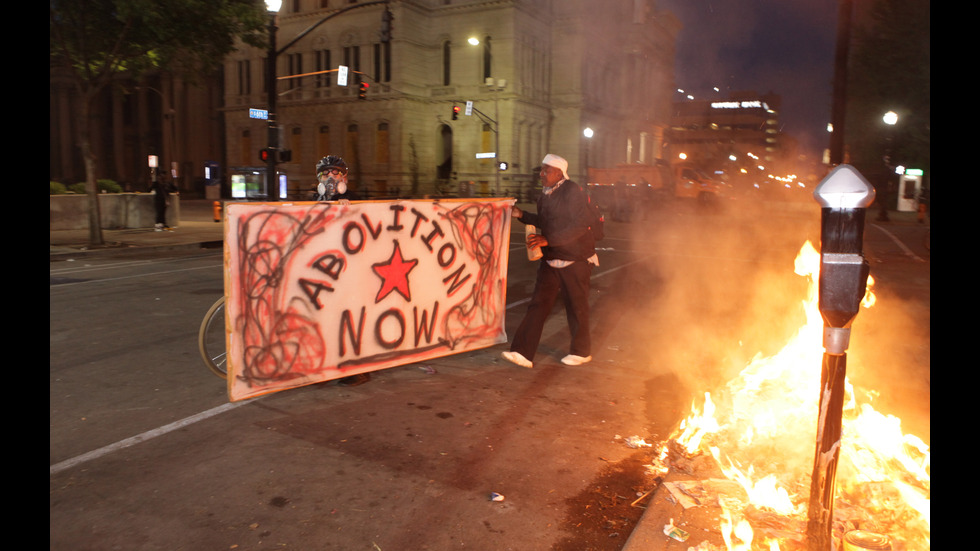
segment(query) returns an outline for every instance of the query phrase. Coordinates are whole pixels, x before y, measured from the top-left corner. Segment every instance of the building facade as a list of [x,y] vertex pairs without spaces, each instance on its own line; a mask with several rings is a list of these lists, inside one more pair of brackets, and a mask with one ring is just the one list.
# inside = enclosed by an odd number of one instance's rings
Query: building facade
[[[650,161],[663,156],[673,88],[674,43],[679,24],[671,14],[657,10],[654,0],[397,0],[356,8],[356,0],[285,0],[276,18],[276,122],[280,147],[289,150],[289,160],[280,164],[290,198],[306,198],[315,186],[314,164],[328,154],[344,156],[351,168],[350,186],[361,199],[437,195],[527,196],[536,181],[536,169],[547,152],[568,158],[572,178],[583,182],[586,164],[598,166]],[[268,106],[267,51],[243,45],[226,59],[224,88],[225,154],[229,175],[265,170],[259,154],[269,143],[268,121],[249,117],[250,110]],[[379,40],[382,15],[387,6],[394,18],[391,42]],[[337,69],[342,65],[348,68],[348,86],[337,85]],[[358,97],[358,77],[369,84],[364,100]],[[591,139],[582,133],[590,127]]]
[[684,100],[674,102],[667,137],[667,158],[673,162],[683,158],[706,172],[711,172],[733,182],[741,180],[753,183],[768,179],[773,175],[783,175],[797,172],[799,164],[797,142],[780,131],[779,112],[782,98],[774,93],[760,94],[754,91],[731,92],[727,98],[717,98],[706,100]]
[[[220,166],[224,155],[224,128],[220,72],[191,83],[166,72],[154,72],[137,81],[123,77],[98,95],[93,105],[90,141],[96,164],[96,178],[115,180],[126,191],[148,191],[151,180],[149,156],[155,156],[161,176],[173,181],[180,191],[201,194],[205,192],[207,175],[220,179],[220,175],[207,170],[207,166]],[[79,96],[72,82],[64,73],[64,69],[52,66],[50,75],[49,116],[49,178],[67,185],[85,181],[85,168],[78,142],[78,126]]]

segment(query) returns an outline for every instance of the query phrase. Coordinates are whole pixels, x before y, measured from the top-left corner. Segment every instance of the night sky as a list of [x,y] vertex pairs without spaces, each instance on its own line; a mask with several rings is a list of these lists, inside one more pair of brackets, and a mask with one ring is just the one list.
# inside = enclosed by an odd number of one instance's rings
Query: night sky
[[771,92],[782,97],[781,130],[798,140],[802,149],[819,156],[830,142],[826,127],[830,120],[838,6],[836,0],[658,0],[658,9],[672,12],[684,26],[678,38],[675,74],[676,85],[697,99],[726,98],[729,91],[754,90],[761,94]]

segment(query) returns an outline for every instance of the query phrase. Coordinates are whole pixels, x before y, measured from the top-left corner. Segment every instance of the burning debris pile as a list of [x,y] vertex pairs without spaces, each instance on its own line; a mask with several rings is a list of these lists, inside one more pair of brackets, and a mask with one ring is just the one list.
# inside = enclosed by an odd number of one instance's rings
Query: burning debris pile
[[[804,303],[807,322],[783,349],[771,357],[757,356],[715,395],[706,392],[700,408],[696,405],[663,445],[648,471],[661,478],[671,470],[682,470],[694,460],[713,460],[727,478],[742,488],[738,492],[718,490],[719,481],[705,481],[697,488],[666,484],[669,491],[685,506],[697,505],[706,500],[723,508],[721,531],[728,550],[774,549],[805,549],[807,506],[819,407],[823,323],[818,307],[817,286],[820,255],[807,241],[796,260],[796,274],[810,278],[810,292]],[[833,539],[839,543],[845,533],[855,530],[887,535],[894,551],[930,548],[930,449],[920,438],[902,433],[900,419],[875,411],[868,402],[873,392],[860,392],[847,383],[833,521]],[[875,299],[869,288],[863,306],[870,307]]]

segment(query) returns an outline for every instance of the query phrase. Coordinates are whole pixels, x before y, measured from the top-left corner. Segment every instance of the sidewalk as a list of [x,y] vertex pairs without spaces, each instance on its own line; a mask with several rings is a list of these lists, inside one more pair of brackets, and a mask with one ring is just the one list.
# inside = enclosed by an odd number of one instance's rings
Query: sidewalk
[[223,243],[224,223],[214,221],[213,200],[197,199],[181,200],[180,205],[181,218],[177,227],[167,231],[158,232],[151,228],[127,229],[102,229],[104,247],[93,249],[89,247],[89,230],[70,230],[50,231],[50,257],[52,261],[85,255],[108,255],[124,253],[136,249],[144,250],[149,248],[162,249],[189,248],[220,248]]

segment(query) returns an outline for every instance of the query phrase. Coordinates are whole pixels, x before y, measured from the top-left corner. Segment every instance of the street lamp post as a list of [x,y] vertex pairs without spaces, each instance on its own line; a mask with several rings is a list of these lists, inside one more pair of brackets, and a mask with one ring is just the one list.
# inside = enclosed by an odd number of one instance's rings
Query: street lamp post
[[[163,126],[162,154],[156,158],[169,159],[172,167],[178,164],[177,158],[176,139],[176,128],[175,124],[176,112],[167,96],[159,90],[151,86],[142,85],[138,85],[135,90],[149,90],[160,96],[161,100],[162,117],[169,123]],[[156,168],[157,164],[152,166]],[[174,181],[176,186],[176,177]],[[171,173],[173,176],[173,168]]]
[[591,127],[586,127],[583,131],[583,135],[586,139],[585,144],[585,157],[584,155],[585,163],[585,180],[588,185],[588,176],[589,160],[591,144],[591,139],[595,133]]
[[[491,76],[485,76],[484,83],[490,87],[494,94],[494,115],[495,149],[494,153],[495,165],[495,195],[500,196],[500,169],[501,163],[499,143],[500,134],[499,121],[499,93],[503,88],[502,81],[498,81]],[[483,50],[485,58],[485,72],[489,66],[492,54],[489,49],[489,44],[483,43]],[[476,46],[481,45],[481,41],[475,37],[471,37],[466,41],[471,45]]]
[[886,174],[880,181],[882,184],[881,196],[879,202],[878,221],[889,221],[888,208],[890,201],[892,182],[894,178],[895,165],[892,161],[894,143],[895,126],[897,125],[899,118],[896,112],[890,110],[881,117],[886,126],[885,147],[884,155],[882,160],[886,168]]
[[277,90],[277,54],[276,47],[277,15],[281,5],[281,0],[265,0],[269,16],[269,42],[267,58],[267,82],[268,132],[267,141],[268,145],[266,163],[266,194],[273,193],[277,189],[276,182],[276,172],[279,141],[276,110]]

